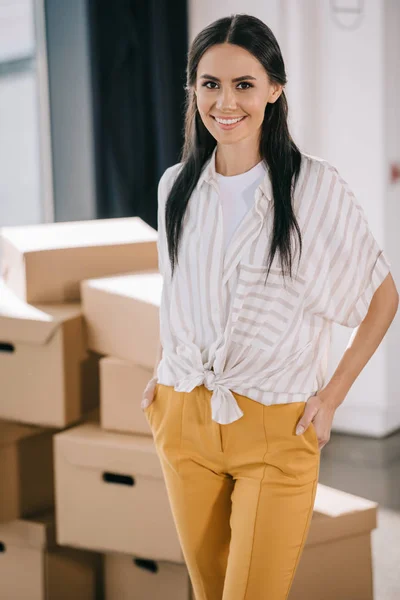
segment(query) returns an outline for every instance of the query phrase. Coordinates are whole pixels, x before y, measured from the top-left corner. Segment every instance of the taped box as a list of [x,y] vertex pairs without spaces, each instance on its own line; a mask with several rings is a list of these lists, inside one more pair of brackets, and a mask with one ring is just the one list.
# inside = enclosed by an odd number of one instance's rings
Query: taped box
[[158,268],[157,231],[137,217],[50,223],[0,228],[1,258],[1,274],[5,282],[20,299],[29,303],[68,302],[80,300],[80,282],[85,279]]
[[152,436],[126,434],[104,431],[97,423],[85,423],[54,435],[55,497],[57,524],[57,540],[59,544],[96,551],[127,553],[152,559],[184,563],[159,460]]
[[372,501],[319,483],[318,485],[312,520],[306,543],[298,567],[289,596],[289,600],[319,599],[324,600],[373,600],[373,571],[371,541],[371,533],[377,526],[377,503]]
[[8,420],[48,427],[61,428],[81,420],[85,412],[92,410],[99,405],[99,373],[98,364],[100,356],[87,350],[86,331],[80,303],[31,305],[20,300],[0,280],[0,373],[1,389],[0,418]]
[[70,600],[74,597],[78,600],[98,600],[102,593],[102,558],[100,554],[57,546],[55,539],[55,523],[54,516],[51,512],[36,515],[28,519],[19,519],[0,524],[0,598],[7,600]]

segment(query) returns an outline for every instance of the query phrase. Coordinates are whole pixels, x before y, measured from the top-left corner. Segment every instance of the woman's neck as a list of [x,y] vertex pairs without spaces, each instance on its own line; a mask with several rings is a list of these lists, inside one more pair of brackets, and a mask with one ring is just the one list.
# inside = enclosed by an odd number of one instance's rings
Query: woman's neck
[[215,163],[216,172],[224,176],[235,176],[246,172],[250,170],[259,163],[261,159],[258,149],[259,148],[249,149],[245,151],[240,150],[234,145],[225,145],[222,147],[218,147],[216,152]]

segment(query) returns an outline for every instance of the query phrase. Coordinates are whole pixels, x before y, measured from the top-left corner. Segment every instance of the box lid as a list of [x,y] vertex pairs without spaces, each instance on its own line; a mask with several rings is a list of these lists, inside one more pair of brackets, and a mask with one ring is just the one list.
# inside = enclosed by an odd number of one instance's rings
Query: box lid
[[28,304],[18,298],[6,285],[4,281],[0,280],[0,325],[1,337],[0,342],[43,344],[47,343],[61,325],[67,320],[82,316],[81,306],[81,302],[74,302],[62,304]]
[[318,483],[311,526],[307,541],[307,545],[323,543],[337,539],[361,534],[369,532],[377,527],[377,511],[378,503],[322,484]]
[[89,422],[58,433],[53,436],[55,456],[60,455],[71,464],[79,468],[97,470],[103,472],[109,472],[133,476],[138,475],[144,477],[162,479],[161,465],[156,452],[153,438],[149,435],[131,434],[107,431],[101,428],[99,423]]
[[157,241],[157,231],[150,226],[139,217],[129,217],[127,218],[111,218],[80,221],[35,224],[20,226],[2,227],[0,236],[7,240],[23,254],[34,252],[59,249],[119,245]]
[[161,302],[162,289],[163,285],[163,277],[158,271],[152,270],[140,271],[142,272],[129,273],[113,276],[87,279],[81,282],[81,286],[88,290],[99,290],[108,294],[122,296],[133,299],[159,307]]
[[55,525],[55,520],[54,511],[39,514],[27,519],[18,519],[10,521],[4,523],[0,523],[0,541],[6,546],[14,546],[28,548],[34,548],[43,550],[52,548],[56,546]]

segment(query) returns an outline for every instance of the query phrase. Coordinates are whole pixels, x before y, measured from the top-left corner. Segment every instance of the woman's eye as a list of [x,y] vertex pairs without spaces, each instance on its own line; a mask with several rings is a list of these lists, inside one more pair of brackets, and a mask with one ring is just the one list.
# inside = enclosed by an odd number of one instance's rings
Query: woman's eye
[[[241,82],[237,85],[245,85],[249,87],[247,88],[240,88],[243,89],[247,89],[253,87],[253,85],[247,82]],[[210,85],[208,84],[213,84],[217,85],[217,83],[212,81],[208,81],[201,85],[204,87]],[[209,87],[206,89],[216,89],[213,87]]]
[[[238,84],[241,85],[246,85],[250,87],[253,87],[253,85],[247,82],[242,82]],[[244,88],[247,89],[249,88]]]

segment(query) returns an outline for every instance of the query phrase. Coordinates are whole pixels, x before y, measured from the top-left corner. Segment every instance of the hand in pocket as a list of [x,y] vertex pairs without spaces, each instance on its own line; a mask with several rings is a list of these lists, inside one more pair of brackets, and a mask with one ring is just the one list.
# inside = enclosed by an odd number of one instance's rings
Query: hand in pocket
[[153,401],[155,388],[157,384],[158,380],[158,378],[157,377],[153,377],[148,383],[145,388],[143,392],[143,396],[141,404],[141,408],[144,409],[148,407]]

